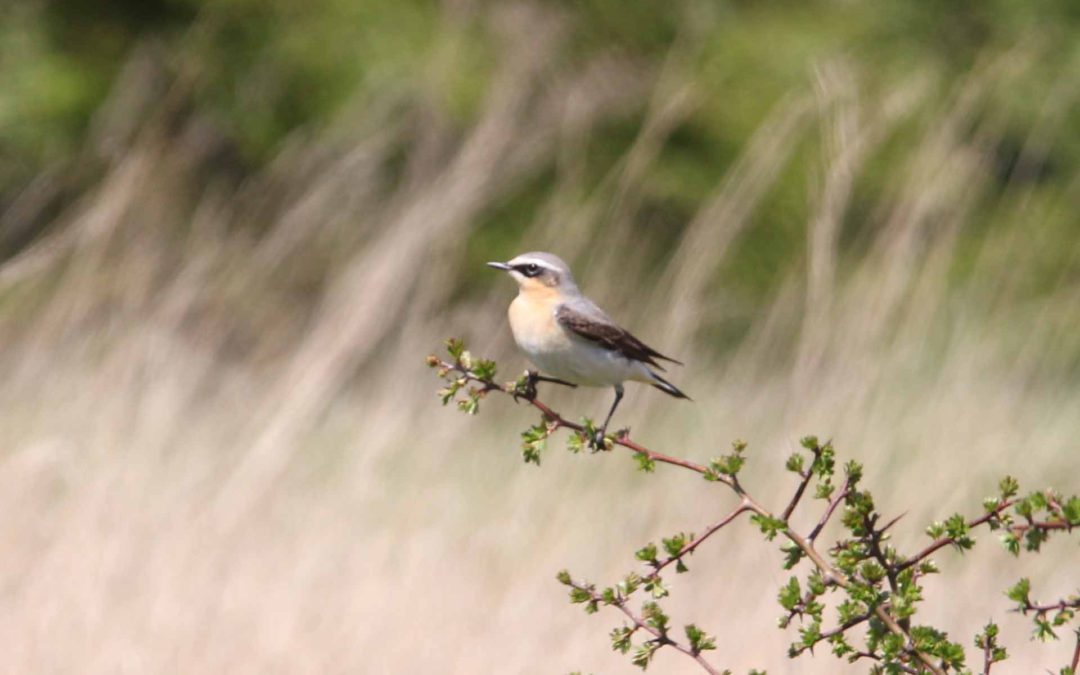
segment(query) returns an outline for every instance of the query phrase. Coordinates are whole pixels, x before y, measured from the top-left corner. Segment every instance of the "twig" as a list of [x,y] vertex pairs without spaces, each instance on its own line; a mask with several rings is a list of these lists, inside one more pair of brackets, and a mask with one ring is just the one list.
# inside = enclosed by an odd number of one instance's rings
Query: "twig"
[[844,487],[830,502],[824,514],[808,536],[808,541],[813,543],[830,520],[836,508],[842,502],[851,494],[851,482],[849,480],[845,482]]
[[1077,629],[1076,634],[1076,644],[1071,662],[1071,670],[1074,675],[1078,674],[1078,669],[1080,669],[1080,629]]
[[[643,455],[653,461],[681,467],[703,475],[709,470],[704,466],[690,461],[653,451],[635,442],[627,435],[613,437],[614,444]],[[584,426],[565,418],[545,404],[535,398],[526,398],[527,402],[542,413],[545,418],[554,424],[555,429],[563,428],[579,432],[587,431]],[[470,371],[457,364],[439,360],[439,366],[459,372],[469,381],[478,383],[482,385],[481,390],[485,392],[496,391],[506,394],[512,394],[507,388],[492,381],[478,378]],[[719,482],[731,485],[730,478],[722,475],[718,476]]]
[[1042,604],[1031,603],[1030,601],[1025,603],[1022,613],[1034,612],[1040,615],[1044,615],[1049,612],[1070,609],[1080,609],[1080,596],[1068,600],[1062,599],[1054,603]]
[[983,675],[989,675],[994,662],[993,653],[994,644],[988,636],[984,641],[983,647],[984,657],[984,662]]
[[[633,622],[636,630],[643,630],[653,635],[658,644],[672,647],[678,651],[693,659],[705,670],[712,675],[721,675],[721,671],[717,670],[703,658],[701,654],[671,638],[668,634],[657,629],[647,623],[626,606],[627,598],[619,596],[613,604],[617,608]],[[599,604],[605,602],[603,598],[587,585],[571,581],[570,586],[589,595],[591,600]]]
[[[811,468],[800,474],[801,478],[800,482],[792,498],[782,513],[781,520],[788,521],[802,497],[805,490],[813,476],[813,463]],[[817,453],[815,453],[815,463],[817,460]]]
[[[828,640],[837,635],[843,634],[852,628],[865,622],[870,619],[871,614],[867,613],[853,618],[831,630],[821,633],[819,637],[810,645],[802,645],[792,649],[788,654],[793,657],[797,656],[808,650],[812,650],[818,643]],[[872,658],[876,658],[875,655],[865,653],[861,656]]]
[[690,554],[701,544],[713,534],[732,522],[735,518],[751,509],[745,502],[741,502],[739,506],[720,520],[708,527],[702,534],[686,544],[683,547],[677,554],[671,556],[655,565],[653,571],[649,576],[654,577],[666,567],[672,563],[677,561]]
[[[918,564],[938,550],[956,542],[955,538],[946,536],[937,539],[917,554],[901,563],[896,568],[898,572]],[[967,522],[968,529],[973,529],[999,517],[1003,512],[1018,500],[1013,499],[1001,502],[992,510],[980,517]]]

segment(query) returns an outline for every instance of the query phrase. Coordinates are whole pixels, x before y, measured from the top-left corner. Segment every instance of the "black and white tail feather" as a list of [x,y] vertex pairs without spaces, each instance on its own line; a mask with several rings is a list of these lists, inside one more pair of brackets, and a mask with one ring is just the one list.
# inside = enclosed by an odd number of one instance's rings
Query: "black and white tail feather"
[[693,401],[690,397],[679,389],[674,385],[663,378],[656,373],[650,370],[650,374],[655,381],[652,386],[676,398]]

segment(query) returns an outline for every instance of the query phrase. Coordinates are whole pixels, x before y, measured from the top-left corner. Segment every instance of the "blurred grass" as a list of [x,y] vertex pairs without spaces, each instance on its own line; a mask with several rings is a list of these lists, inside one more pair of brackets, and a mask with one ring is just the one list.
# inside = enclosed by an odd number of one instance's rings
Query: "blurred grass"
[[[914,546],[926,521],[976,507],[1002,474],[1075,491],[1080,413],[1079,26],[1071,3],[679,3],[432,4],[319,0],[300,13],[290,3],[170,2],[104,4],[27,1],[0,11],[0,154],[0,335],[3,339],[0,498],[9,517],[0,528],[0,660],[8,671],[629,672],[605,644],[615,617],[585,619],[565,603],[551,577],[561,567],[600,580],[627,571],[640,543],[702,524],[725,507],[708,488],[671,473],[643,476],[615,457],[568,457],[553,448],[541,472],[522,467],[514,445],[531,416],[492,400],[477,421],[439,409],[421,359],[451,333],[499,360],[507,379],[523,368],[502,318],[513,289],[481,264],[526,250],[551,249],[570,260],[584,289],[643,338],[692,365],[673,376],[696,400],[687,406],[634,390],[619,418],[647,443],[702,460],[741,436],[752,443],[750,479],[763,495],[781,480],[780,462],[801,434],[832,436],[841,453],[862,460],[885,512],[905,513],[897,543]],[[788,672],[850,672],[827,658],[787,663],[784,634],[771,630],[779,558],[746,529],[696,559],[693,597],[674,589],[675,615],[719,634],[724,667]],[[940,556],[954,583],[927,611],[962,636],[1005,608],[1000,589],[1023,573],[1042,580],[1047,596],[1070,591],[1072,547],[1059,546],[1024,570],[985,542],[968,559]],[[1064,662],[1064,646],[1031,647],[1022,619],[1003,621],[1015,666],[1028,671]],[[563,411],[597,416],[608,395],[585,391],[554,394]],[[662,673],[684,667],[661,658]]]

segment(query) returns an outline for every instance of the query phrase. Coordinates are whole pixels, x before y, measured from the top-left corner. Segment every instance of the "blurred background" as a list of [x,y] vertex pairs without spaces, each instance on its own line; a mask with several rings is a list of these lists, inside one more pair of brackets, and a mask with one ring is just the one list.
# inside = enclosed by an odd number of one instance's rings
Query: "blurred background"
[[[0,558],[0,669],[6,672],[515,673],[636,672],[607,640],[618,614],[583,615],[553,579],[559,569],[605,584],[634,569],[633,551],[652,539],[702,528],[731,507],[723,490],[672,469],[645,476],[623,455],[569,455],[553,442],[540,469],[521,464],[518,435],[536,416],[502,398],[488,400],[475,420],[439,406],[424,358],[452,334],[500,363],[500,378],[514,379],[527,365],[514,350],[504,315],[514,284],[482,264],[529,250],[551,250],[570,262],[583,289],[642,339],[689,364],[671,373],[693,404],[634,387],[615,419],[645,444],[702,462],[741,437],[751,443],[747,485],[764,503],[780,505],[792,488],[781,463],[806,433],[833,439],[841,456],[867,462],[866,480],[886,514],[907,513],[894,532],[908,550],[924,542],[923,527],[958,510],[972,515],[1006,472],[1030,488],[1080,489],[1080,5],[1070,0],[910,1],[414,2],[383,0],[15,0],[0,7]],[[672,618],[718,634],[716,666],[776,673],[864,673],[823,653],[789,663],[787,634],[775,628],[781,555],[742,522],[695,554],[690,575],[672,580]],[[929,581],[924,614],[966,646],[989,617],[999,618],[1013,659],[1002,672],[1055,672],[1072,653],[1071,639],[1040,647],[1000,591],[1028,575],[1040,600],[1076,591],[1076,541],[1015,562],[985,533],[971,554],[939,553],[944,576]],[[565,414],[602,416],[610,391],[543,392]],[[652,670],[693,673],[686,658],[661,651]],[[816,522],[816,502],[799,517]]]

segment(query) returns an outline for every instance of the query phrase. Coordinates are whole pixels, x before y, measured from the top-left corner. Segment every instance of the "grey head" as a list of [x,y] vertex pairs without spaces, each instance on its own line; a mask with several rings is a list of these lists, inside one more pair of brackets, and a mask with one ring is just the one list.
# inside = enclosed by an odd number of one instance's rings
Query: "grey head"
[[520,287],[524,288],[542,286],[552,288],[557,288],[565,292],[579,292],[573,279],[568,265],[556,255],[544,252],[529,252],[517,256],[507,262],[491,262],[487,263],[490,267],[506,271],[516,280]]

